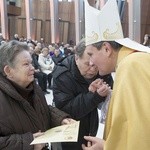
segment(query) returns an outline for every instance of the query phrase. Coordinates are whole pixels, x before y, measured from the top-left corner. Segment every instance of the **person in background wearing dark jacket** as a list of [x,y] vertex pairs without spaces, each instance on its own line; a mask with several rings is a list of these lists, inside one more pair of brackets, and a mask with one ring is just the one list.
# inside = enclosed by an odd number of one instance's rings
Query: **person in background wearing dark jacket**
[[84,135],[96,135],[98,127],[98,113],[97,108],[100,103],[104,101],[106,97],[104,96],[105,97],[100,96],[98,92],[92,92],[88,89],[90,85],[95,79],[100,78],[102,79],[108,84],[112,87],[113,83],[113,80],[110,74],[108,75],[103,76],[103,77],[98,75],[98,70],[96,66],[89,63],[89,57],[85,51],[86,48],[84,39],[82,39],[76,47],[75,52],[75,54],[67,57],[59,64],[54,68],[53,75],[53,93],[55,106],[60,109],[70,114],[74,119],[79,120],[80,120],[80,125],[78,141],[77,143],[62,143],[62,149],[65,150],[82,150],[81,145],[85,142],[83,138]]
[[32,60],[31,56],[29,52],[29,47],[25,44],[21,42],[17,41],[11,41],[4,44],[0,47],[0,149],[11,150],[37,150],[46,149],[45,144],[30,145],[34,138],[39,136],[43,134],[43,132],[50,128],[58,125],[65,124],[72,122],[73,120],[69,118],[65,118],[69,116],[69,115],[51,106],[48,106],[44,95],[40,87],[35,83],[34,78],[34,68],[32,65]]
[[52,55],[52,59],[55,64],[56,65],[61,62],[64,58],[65,57],[62,57],[61,53],[58,47],[57,46],[54,50],[54,54]]

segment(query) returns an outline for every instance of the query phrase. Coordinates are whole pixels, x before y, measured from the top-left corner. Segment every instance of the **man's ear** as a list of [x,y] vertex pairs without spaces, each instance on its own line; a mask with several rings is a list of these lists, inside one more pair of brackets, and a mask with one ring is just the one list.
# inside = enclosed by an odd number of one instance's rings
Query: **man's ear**
[[10,66],[6,65],[4,68],[4,73],[5,73],[7,77],[11,77],[11,70]]
[[112,55],[113,51],[112,47],[111,47],[110,43],[106,42],[103,43],[104,49],[105,51],[107,56],[110,57]]

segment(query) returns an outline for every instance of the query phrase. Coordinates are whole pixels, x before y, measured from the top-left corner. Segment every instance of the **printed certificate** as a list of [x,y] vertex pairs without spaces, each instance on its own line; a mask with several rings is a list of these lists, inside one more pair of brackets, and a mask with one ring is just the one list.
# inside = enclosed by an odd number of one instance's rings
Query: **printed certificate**
[[45,134],[41,136],[36,138],[32,141],[31,145],[34,144],[46,143],[59,142],[77,142],[78,138],[79,126],[79,121],[76,122],[71,124],[58,126],[59,127],[52,128],[48,130],[44,133]]

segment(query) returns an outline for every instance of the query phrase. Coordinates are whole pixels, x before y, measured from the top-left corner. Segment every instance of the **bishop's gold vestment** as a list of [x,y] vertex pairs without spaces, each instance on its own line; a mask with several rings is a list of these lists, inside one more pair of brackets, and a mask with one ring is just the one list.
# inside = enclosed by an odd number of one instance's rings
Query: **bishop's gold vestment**
[[104,146],[104,150],[150,150],[150,54],[141,52],[133,52],[133,50],[123,47],[120,51],[118,57],[118,61],[116,69],[116,73],[113,90],[112,96],[109,107],[108,113],[105,130],[104,138],[106,141]]

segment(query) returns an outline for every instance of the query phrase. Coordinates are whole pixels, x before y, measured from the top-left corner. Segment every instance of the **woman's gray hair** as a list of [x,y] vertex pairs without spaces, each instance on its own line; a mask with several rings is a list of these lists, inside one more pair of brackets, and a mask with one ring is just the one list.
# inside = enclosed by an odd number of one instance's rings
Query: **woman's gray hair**
[[4,76],[5,75],[4,72],[4,68],[7,64],[8,65],[12,67],[16,66],[15,65],[15,59],[18,54],[23,51],[27,51],[29,50],[29,46],[28,48],[27,44],[14,40],[11,41],[6,43],[1,46],[0,47],[0,74],[1,72]]
[[85,41],[84,37],[83,39],[81,39],[79,43],[76,45],[75,50],[75,54],[81,58],[83,55],[86,48]]

